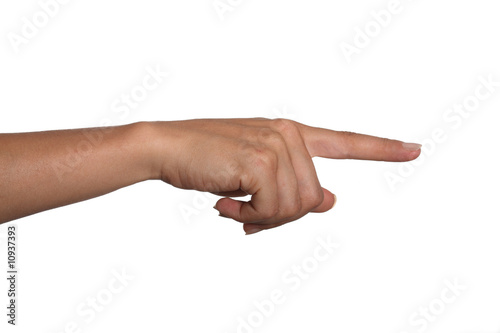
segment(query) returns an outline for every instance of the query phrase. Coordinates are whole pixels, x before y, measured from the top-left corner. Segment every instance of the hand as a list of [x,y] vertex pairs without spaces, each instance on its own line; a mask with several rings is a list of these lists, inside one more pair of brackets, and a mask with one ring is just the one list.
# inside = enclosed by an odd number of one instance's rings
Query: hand
[[[180,188],[211,192],[226,197],[217,201],[215,207],[221,215],[244,223],[244,230],[248,234],[275,227],[300,218],[310,212],[325,212],[332,208],[336,201],[335,195],[320,186],[312,160],[316,156],[335,159],[353,159],[402,162],[412,160],[419,157],[421,145],[353,133],[336,131],[308,126],[291,120],[279,119],[252,118],[250,119],[203,119],[155,123],[157,136],[156,142],[158,161],[159,177],[164,181]],[[236,200],[231,197],[251,195],[251,200],[247,202]]]

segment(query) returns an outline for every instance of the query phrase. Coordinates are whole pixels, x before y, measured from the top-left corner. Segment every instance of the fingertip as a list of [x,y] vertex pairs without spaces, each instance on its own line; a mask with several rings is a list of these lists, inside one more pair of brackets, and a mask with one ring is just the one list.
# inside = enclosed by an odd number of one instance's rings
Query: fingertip
[[410,161],[415,159],[418,158],[421,153],[422,144],[412,143],[407,143],[403,142],[401,145],[404,151],[405,156],[404,160],[406,161]]
[[418,151],[420,150],[422,146],[421,144],[413,143],[402,143],[403,148],[404,148],[409,151]]
[[413,160],[417,158],[421,155],[421,149],[418,150],[410,153],[410,157],[411,159],[409,160]]
[[243,226],[244,232],[245,230],[245,235],[249,235],[254,234],[263,230],[263,229],[258,226],[259,225],[245,223]]

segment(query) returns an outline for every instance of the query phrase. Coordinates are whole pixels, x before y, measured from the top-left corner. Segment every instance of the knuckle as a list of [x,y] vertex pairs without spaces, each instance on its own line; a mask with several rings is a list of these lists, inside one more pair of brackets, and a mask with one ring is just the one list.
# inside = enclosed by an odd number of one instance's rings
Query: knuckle
[[381,146],[384,152],[385,151],[389,151],[391,150],[391,146],[392,140],[391,140],[387,138],[381,138]]
[[258,135],[259,139],[267,139],[275,133],[275,131],[270,128],[266,127],[262,127],[258,129]]
[[264,144],[273,147],[280,147],[280,146],[285,144],[284,140],[281,134],[274,130],[270,128],[261,128],[259,132],[259,141]]
[[291,120],[283,118],[279,118],[271,120],[271,127],[277,131],[277,132],[285,134],[293,134],[297,133],[297,127],[295,122]]
[[264,147],[258,147],[254,146],[249,149],[247,156],[249,160],[251,166],[261,169],[266,169],[275,170],[277,166],[277,157],[274,151],[268,148]]
[[261,149],[263,150],[259,151],[256,157],[257,164],[270,169],[274,170],[276,168],[277,164],[277,157],[275,153],[271,150],[267,149]]

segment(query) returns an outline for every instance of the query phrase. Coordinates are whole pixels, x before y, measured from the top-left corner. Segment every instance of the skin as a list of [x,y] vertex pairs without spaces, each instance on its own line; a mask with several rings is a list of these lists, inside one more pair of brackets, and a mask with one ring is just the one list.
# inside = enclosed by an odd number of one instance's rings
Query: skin
[[[138,182],[155,179],[163,181],[179,188],[210,192],[223,196],[214,207],[223,216],[243,223],[244,230],[248,234],[276,227],[300,218],[310,212],[326,212],[335,205],[336,195],[321,187],[312,161],[313,157],[401,162],[413,160],[420,155],[420,145],[348,132],[342,132],[309,126],[286,119],[251,118],[247,119],[200,119],[164,122],[142,122],[116,127],[24,133],[0,134],[0,224],[43,211],[96,197]],[[252,200],[245,202],[234,198],[250,194]]]

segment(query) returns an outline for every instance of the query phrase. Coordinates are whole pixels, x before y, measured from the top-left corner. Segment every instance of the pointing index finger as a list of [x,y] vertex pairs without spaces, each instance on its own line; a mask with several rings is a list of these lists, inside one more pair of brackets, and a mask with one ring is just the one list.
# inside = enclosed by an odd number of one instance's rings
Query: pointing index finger
[[420,154],[421,144],[405,143],[401,141],[350,132],[344,132],[309,126],[301,124],[300,128],[306,145],[311,157],[315,156],[336,159],[352,159],[382,161],[397,162],[409,161],[417,158]]

